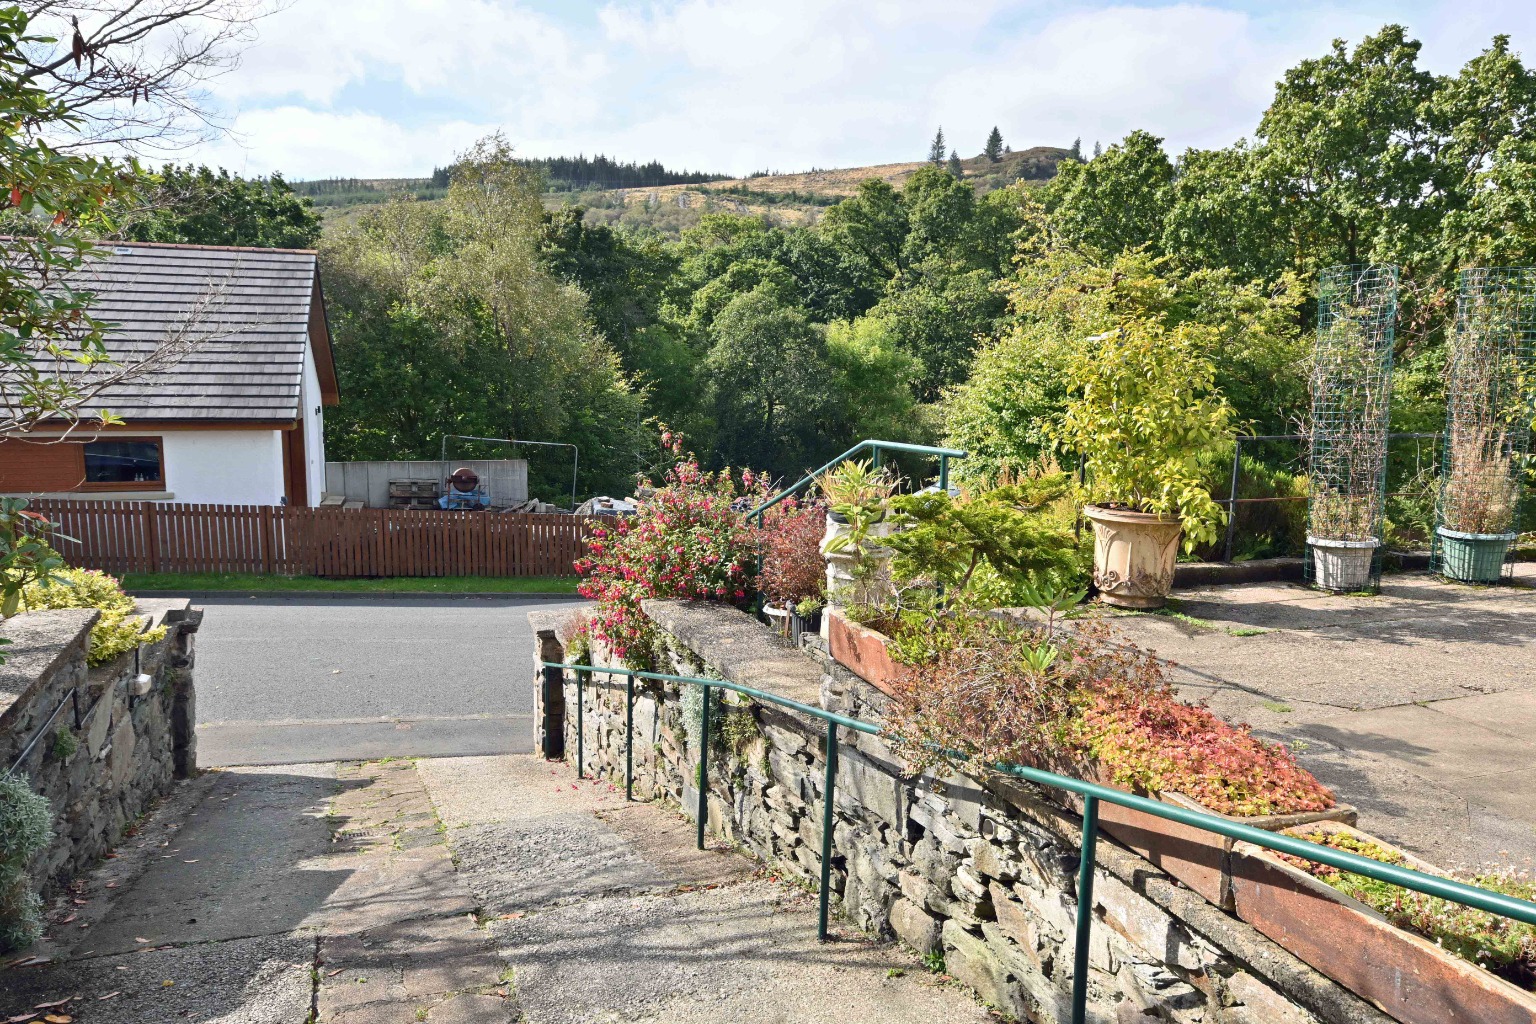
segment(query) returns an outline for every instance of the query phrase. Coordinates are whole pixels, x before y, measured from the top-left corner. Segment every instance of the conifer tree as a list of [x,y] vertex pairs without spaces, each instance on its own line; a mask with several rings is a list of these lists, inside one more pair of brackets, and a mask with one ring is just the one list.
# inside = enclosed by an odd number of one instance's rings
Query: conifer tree
[[951,148],[947,163],[947,171],[957,179],[964,179],[964,168],[956,152]]
[[940,126],[930,146],[928,161],[936,166],[944,166],[947,146],[942,126]]
[[1081,138],[1075,138],[1068,154],[1071,159],[1082,162]]
[[1102,155],[1102,148],[1099,142],[1096,139],[1093,149],[1093,158],[1096,159]]
[[986,141],[984,152],[989,161],[995,163],[999,161],[1003,152],[1003,141],[999,129],[994,125]]

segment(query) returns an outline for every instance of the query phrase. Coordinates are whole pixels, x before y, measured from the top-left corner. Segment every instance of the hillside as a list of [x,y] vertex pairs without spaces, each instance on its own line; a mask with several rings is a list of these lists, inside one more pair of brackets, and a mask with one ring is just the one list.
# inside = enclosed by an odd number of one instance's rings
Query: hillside
[[[824,209],[855,193],[863,181],[880,178],[897,188],[926,163],[915,161],[839,169],[822,169],[786,174],[758,174],[744,178],[633,188],[572,190],[566,182],[554,181],[545,201],[550,208],[582,205],[592,223],[620,224],[674,235],[696,223],[704,213],[717,212],[764,215],[783,225],[814,224]],[[311,197],[327,218],[355,213],[362,206],[382,201],[394,192],[406,191],[424,200],[438,199],[445,189],[433,178],[341,179],[294,183],[295,190]],[[1036,147],[1007,154],[994,164],[981,155],[961,161],[966,177],[982,194],[1019,180],[1042,181],[1053,177],[1057,163],[1068,155],[1066,148]]]

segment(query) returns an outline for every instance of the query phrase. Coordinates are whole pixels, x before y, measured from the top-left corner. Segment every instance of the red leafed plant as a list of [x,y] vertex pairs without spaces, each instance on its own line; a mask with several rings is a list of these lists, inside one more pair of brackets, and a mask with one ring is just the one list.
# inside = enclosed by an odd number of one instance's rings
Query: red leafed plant
[[1131,692],[1117,686],[1098,694],[1082,713],[1082,726],[1087,748],[1107,771],[1115,784],[1150,792],[1177,791],[1220,813],[1244,816],[1324,810],[1335,806],[1334,795],[1296,761],[1289,749],[1254,738],[1248,726],[1228,723],[1204,706],[1180,702],[1167,687]]
[[826,586],[826,563],[819,546],[825,530],[825,506],[816,502],[801,504],[791,497],[765,513],[762,532],[763,568],[761,586],[768,600],[776,604],[792,606],[808,598],[824,598]]
[[887,719],[914,770],[922,770],[947,760],[982,765],[1013,763],[1070,773],[1096,762],[1114,784],[1144,793],[1181,792],[1217,812],[1243,816],[1321,810],[1334,806],[1334,796],[1294,760],[1287,749],[1253,738],[1247,727],[1228,724],[1206,708],[1177,700],[1164,665],[1156,656],[1123,641],[1103,622],[1084,619],[1069,630],[1005,624],[984,617],[954,615],[936,620],[925,657],[894,683],[896,701]]
[[694,455],[684,454],[680,437],[664,431],[663,444],[677,459],[660,487],[641,504],[635,516],[593,529],[586,556],[575,564],[584,577],[578,592],[599,602],[590,633],[629,667],[645,669],[653,664],[654,628],[640,606],[647,598],[710,599],[743,603],[756,587],[757,532],[732,503],[744,496],[755,502],[761,494],[760,480],[749,470],[742,473],[740,486],[729,469],[711,473],[701,469]]

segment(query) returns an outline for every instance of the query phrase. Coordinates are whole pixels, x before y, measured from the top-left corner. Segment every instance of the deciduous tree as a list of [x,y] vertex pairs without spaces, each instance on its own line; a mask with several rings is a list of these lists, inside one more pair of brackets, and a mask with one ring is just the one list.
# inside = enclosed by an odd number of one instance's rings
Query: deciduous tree
[[267,178],[244,179],[226,171],[188,165],[164,168],[152,181],[145,198],[145,209],[126,215],[125,238],[138,241],[286,248],[313,248],[319,241],[321,225],[310,199],[296,195],[279,173]]

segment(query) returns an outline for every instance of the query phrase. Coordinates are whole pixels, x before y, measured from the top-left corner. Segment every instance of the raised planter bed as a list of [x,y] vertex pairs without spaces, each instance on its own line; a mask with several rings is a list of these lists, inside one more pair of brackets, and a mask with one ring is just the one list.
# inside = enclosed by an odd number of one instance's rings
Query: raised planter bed
[[[1237,915],[1314,968],[1368,1000],[1404,1024],[1528,1024],[1536,1019],[1536,994],[1521,989],[1424,938],[1394,925],[1378,912],[1267,851],[1243,842],[1232,848],[1232,890]],[[1390,852],[1401,854],[1407,867],[1437,875],[1444,872],[1347,825],[1330,823],[1304,830],[1344,831]]]
[[886,694],[893,694],[893,684],[907,669],[894,661],[887,650],[889,639],[883,634],[846,618],[840,609],[830,608],[823,613],[830,653],[835,660]]
[[[1126,807],[1100,801],[1100,823],[1105,832],[1216,905],[1230,911],[1232,907],[1230,856],[1232,839]],[[894,693],[892,685],[908,669],[894,661],[888,651],[888,636],[846,618],[839,610],[831,609],[825,614],[831,657],[886,694]],[[1180,793],[1165,793],[1159,798],[1169,803],[1272,832],[1319,821],[1352,823],[1358,819],[1355,807],[1340,802],[1328,810],[1241,817],[1221,814]],[[1077,813],[1082,811],[1080,797],[1060,793],[1064,803]],[[1118,789],[1102,771],[1084,776]]]
[[[1098,814],[1103,831],[1211,902],[1228,911],[1233,909],[1231,853],[1235,842],[1229,838],[1102,800]],[[1315,822],[1356,822],[1358,813],[1352,805],[1339,803],[1328,810],[1240,817],[1219,813],[1180,793],[1166,793],[1157,798],[1166,803],[1212,815],[1231,822],[1275,832]],[[1101,776],[1101,784],[1114,785]]]

